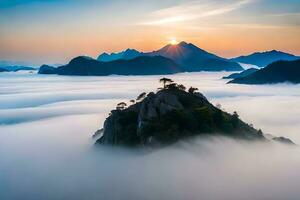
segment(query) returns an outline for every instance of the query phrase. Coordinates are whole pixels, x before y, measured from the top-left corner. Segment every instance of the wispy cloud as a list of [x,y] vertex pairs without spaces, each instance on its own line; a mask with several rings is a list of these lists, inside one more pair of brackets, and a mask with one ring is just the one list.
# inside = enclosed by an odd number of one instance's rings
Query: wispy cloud
[[200,1],[191,2],[187,4],[183,4],[176,6],[156,11],[150,14],[150,18],[153,20],[145,21],[138,24],[143,25],[163,25],[170,24],[178,22],[182,22],[207,17],[220,15],[228,13],[235,10],[239,9],[245,5],[252,3],[252,2],[256,0],[242,0],[224,4],[220,5],[220,2],[212,4],[213,3],[204,3]]
[[268,16],[279,17],[300,17],[300,12],[293,12],[291,13],[283,13],[271,14]]
[[234,28],[252,29],[278,29],[282,28],[282,26],[278,26],[269,24],[261,24],[257,23],[254,23],[250,24],[223,24],[223,27]]

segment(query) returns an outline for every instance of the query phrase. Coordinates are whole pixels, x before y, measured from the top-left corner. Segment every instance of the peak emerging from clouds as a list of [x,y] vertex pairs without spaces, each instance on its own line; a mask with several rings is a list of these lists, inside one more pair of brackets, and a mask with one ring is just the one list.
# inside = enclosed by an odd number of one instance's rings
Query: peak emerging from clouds
[[238,58],[233,58],[232,61],[242,63],[255,65],[261,67],[265,67],[270,64],[276,61],[282,60],[291,61],[295,60],[300,59],[300,57],[298,56],[280,51],[275,50],[271,50],[271,51],[260,52],[256,52],[249,55],[237,57]]

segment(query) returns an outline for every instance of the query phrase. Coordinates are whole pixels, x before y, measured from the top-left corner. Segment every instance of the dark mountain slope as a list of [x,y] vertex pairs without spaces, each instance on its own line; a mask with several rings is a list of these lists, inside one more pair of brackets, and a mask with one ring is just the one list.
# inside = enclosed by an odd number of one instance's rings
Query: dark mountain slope
[[131,60],[119,60],[108,62],[102,62],[92,59],[81,56],[71,60],[67,65],[59,67],[55,69],[47,67],[48,68],[40,68],[40,73],[52,71],[53,74],[66,75],[76,75],[87,76],[91,75],[93,76],[118,75],[147,75],[166,74],[170,74],[180,72],[179,66],[171,60],[160,56],[150,57],[145,57],[143,56],[135,58]]
[[166,57],[171,59],[178,63],[182,67],[182,71],[187,71],[191,72],[196,71],[240,71],[244,69],[240,65],[236,63],[208,52],[199,48],[191,43],[182,42],[176,45],[168,45],[159,50],[149,53],[145,53],[145,55],[152,56],[158,55]]
[[229,82],[230,83],[247,84],[263,84],[280,83],[285,82],[296,83],[300,83],[300,58],[299,60],[291,61],[277,61],[258,71],[245,77],[235,79]]

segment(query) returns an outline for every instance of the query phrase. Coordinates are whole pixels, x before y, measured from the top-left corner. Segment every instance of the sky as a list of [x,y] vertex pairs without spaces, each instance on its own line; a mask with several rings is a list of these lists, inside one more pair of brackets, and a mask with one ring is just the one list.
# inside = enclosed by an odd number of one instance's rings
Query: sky
[[208,51],[228,58],[251,53],[255,51],[278,50],[300,55],[300,0],[294,0],[184,0],[138,0],[125,1],[121,0],[99,1],[93,0],[88,1],[78,0],[0,0],[0,60],[24,61],[34,64],[62,64],[67,62],[72,58],[79,55],[88,55],[96,58],[100,53],[121,51],[127,48],[134,48],[141,51],[150,51],[158,49],[173,40],[190,42]]

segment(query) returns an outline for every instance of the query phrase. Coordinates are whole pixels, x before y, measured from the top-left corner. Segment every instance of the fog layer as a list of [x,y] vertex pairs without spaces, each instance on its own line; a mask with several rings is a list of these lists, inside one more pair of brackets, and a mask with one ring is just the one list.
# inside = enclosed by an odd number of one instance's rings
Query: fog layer
[[[299,199],[300,172],[300,148],[272,143],[249,143],[222,138],[197,138],[190,142],[180,143],[173,146],[149,153],[123,149],[95,148],[91,136],[102,124],[109,111],[120,101],[128,101],[144,91],[155,91],[159,85],[158,80],[161,76],[144,76],[76,77],[52,76],[44,76],[32,74],[1,74],[0,80],[0,199],[152,199],[210,199],[214,200],[287,199]],[[242,119],[267,133],[289,137],[300,145],[300,85],[283,84],[260,86],[228,85],[220,78],[228,73],[186,73],[168,76],[176,81],[186,85],[198,87],[213,103],[220,103],[223,109],[229,112],[237,111]]]

